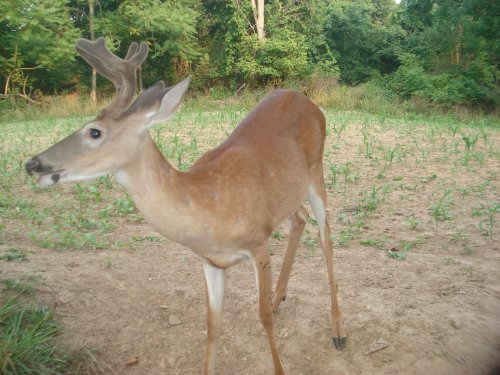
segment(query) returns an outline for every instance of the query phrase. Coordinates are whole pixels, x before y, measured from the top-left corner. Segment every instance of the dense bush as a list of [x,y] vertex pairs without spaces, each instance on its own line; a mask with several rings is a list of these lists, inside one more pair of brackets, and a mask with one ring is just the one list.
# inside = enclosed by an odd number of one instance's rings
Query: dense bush
[[473,104],[482,104],[491,107],[498,104],[498,91],[487,71],[482,70],[478,67],[475,69],[454,68],[438,74],[433,74],[425,72],[421,62],[414,55],[408,54],[404,54],[400,56],[401,65],[394,74],[387,76],[386,83],[387,87],[400,97],[404,99],[409,99],[413,97],[421,97],[435,104],[442,106]]
[[[191,88],[233,93],[244,84],[252,88],[290,84],[303,87],[334,78],[343,84],[354,86],[369,82],[380,85],[381,91],[405,100],[422,100],[436,106],[472,105],[491,109],[499,104],[498,80],[500,44],[500,16],[489,0],[402,0],[399,5],[393,0],[312,0],[308,1],[284,0],[265,0],[265,38],[257,35],[255,18],[250,0],[147,0],[143,1],[100,1],[96,7],[93,26],[96,36],[106,36],[111,49],[122,57],[131,41],[146,41],[150,47],[150,56],[144,64],[141,75],[146,86],[160,79],[172,82],[191,74],[195,77]],[[83,60],[75,57],[74,42],[80,36],[90,37],[89,2],[70,0],[6,0],[0,3],[0,39],[0,85],[4,93],[0,97],[34,99],[42,93],[57,94],[73,91],[84,92],[90,81],[90,70]]]

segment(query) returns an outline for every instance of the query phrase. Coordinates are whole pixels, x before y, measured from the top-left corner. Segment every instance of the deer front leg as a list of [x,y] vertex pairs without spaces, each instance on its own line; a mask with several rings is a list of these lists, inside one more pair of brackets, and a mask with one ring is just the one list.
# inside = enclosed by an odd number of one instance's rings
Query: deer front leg
[[205,262],[203,265],[206,287],[207,305],[207,347],[205,360],[204,375],[214,375],[217,350],[222,326],[222,317],[224,297],[225,287],[225,270],[213,266]]
[[261,322],[265,328],[271,351],[274,365],[274,371],[275,375],[285,375],[280,358],[273,331],[273,310],[271,298],[271,268],[270,257],[268,252],[267,243],[262,247],[261,247],[253,254],[253,258],[256,275],[259,298],[259,310]]

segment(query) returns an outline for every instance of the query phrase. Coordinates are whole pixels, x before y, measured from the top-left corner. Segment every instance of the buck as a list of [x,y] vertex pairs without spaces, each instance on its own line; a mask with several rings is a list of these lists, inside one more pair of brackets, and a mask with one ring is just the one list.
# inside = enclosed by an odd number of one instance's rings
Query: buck
[[[297,248],[309,214],[303,204],[308,198],[319,228],[320,243],[324,253],[331,295],[331,325],[334,346],[338,349],[346,348],[346,336],[341,313],[337,300],[337,287],[333,267],[332,246],[326,212],[326,193],[323,171],[323,154],[326,124],[322,111],[305,96],[292,90],[278,90],[268,94],[221,145],[200,157],[187,173],[173,168],[158,150],[148,131],[151,126],[165,121],[175,112],[190,82],[190,77],[168,89],[161,80],[135,98],[136,69],[146,58],[148,51],[146,43],[132,43],[124,60],[107,50],[103,37],[94,42],[79,38],[75,49],[96,71],[114,84],[117,96],[95,119],[26,163],[27,173],[39,175],[38,184],[45,186],[72,181],[84,180],[110,174],[124,187],[148,222],[162,235],[191,249],[202,260],[207,296],[207,343],[204,374],[214,374],[217,348],[221,331],[226,269],[247,258],[253,263],[257,283],[260,318],[267,335],[276,375],[285,374],[273,333],[273,314],[286,296],[288,281]],[[287,218],[290,223],[289,241],[274,294],[271,287],[271,270],[268,240],[274,229]]]

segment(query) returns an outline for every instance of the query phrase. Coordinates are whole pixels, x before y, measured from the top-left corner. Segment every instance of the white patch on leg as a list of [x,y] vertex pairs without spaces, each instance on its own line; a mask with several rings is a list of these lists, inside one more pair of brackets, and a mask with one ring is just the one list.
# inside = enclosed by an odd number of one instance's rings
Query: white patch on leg
[[209,304],[211,309],[216,311],[221,312],[223,308],[224,297],[225,287],[225,270],[213,266],[207,263],[203,263],[204,274],[207,286]]
[[320,194],[319,196],[311,185],[308,190],[308,196],[311,207],[318,224],[319,229],[321,241],[323,242],[325,241],[326,217],[326,213],[323,200],[322,200]]
[[259,282],[257,266],[255,261],[252,257],[251,259],[252,260],[251,262],[254,270],[254,274],[256,287],[257,292],[259,292]]

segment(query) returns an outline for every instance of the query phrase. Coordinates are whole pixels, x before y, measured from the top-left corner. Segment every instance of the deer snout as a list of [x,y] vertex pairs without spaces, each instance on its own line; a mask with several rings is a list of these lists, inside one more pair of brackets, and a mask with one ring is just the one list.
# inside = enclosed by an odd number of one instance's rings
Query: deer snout
[[25,168],[27,172],[29,175],[47,173],[52,173],[54,170],[53,166],[46,163],[43,163],[40,157],[36,156],[31,159],[25,164]]
[[36,173],[41,173],[43,169],[41,160],[37,157],[34,157],[28,161],[25,165],[26,172],[30,175],[32,175]]

